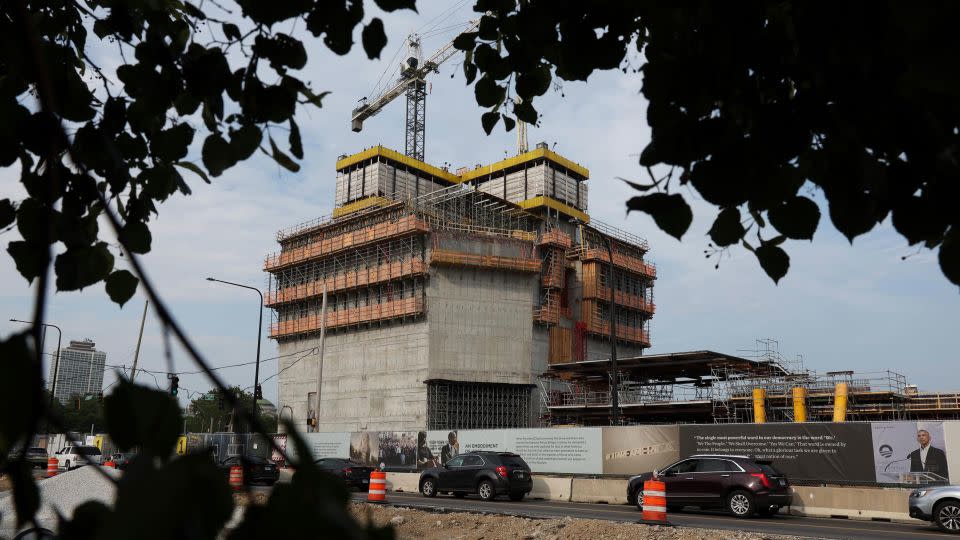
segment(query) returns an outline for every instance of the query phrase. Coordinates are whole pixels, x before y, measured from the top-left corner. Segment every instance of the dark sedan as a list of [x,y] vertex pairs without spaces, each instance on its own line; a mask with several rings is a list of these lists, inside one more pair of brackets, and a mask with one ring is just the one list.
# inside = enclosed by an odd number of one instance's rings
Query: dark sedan
[[279,479],[279,468],[273,462],[258,456],[231,456],[222,461],[220,465],[229,474],[230,467],[239,465],[243,467],[243,478],[245,484],[261,484],[272,485]]
[[110,459],[115,463],[117,469],[121,470],[125,470],[129,465],[132,460],[137,456],[137,453],[116,453],[112,455]]
[[344,481],[348,487],[353,487],[363,490],[368,490],[370,474],[374,469],[346,458],[324,458],[316,461],[317,466],[324,472],[332,475]]

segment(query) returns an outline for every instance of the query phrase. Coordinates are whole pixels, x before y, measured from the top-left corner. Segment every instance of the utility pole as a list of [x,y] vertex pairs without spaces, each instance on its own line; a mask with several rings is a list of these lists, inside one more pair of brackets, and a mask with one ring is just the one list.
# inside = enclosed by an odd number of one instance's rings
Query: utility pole
[[131,382],[134,382],[135,378],[138,359],[141,345],[146,315],[149,302],[148,299],[145,303],[140,326],[138,338],[133,361],[133,365],[130,378]]
[[327,290],[326,283],[324,283],[320,318],[321,321],[318,366],[317,385],[316,416],[316,423],[315,430],[319,431],[320,414],[321,404],[322,372],[323,370],[324,348],[326,322],[327,302]]

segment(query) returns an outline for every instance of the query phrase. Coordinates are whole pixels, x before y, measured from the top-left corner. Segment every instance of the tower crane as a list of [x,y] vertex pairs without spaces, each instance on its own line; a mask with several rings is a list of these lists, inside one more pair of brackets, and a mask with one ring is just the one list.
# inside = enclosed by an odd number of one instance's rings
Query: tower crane
[[[426,77],[431,73],[438,72],[439,66],[459,52],[453,45],[453,40],[449,41],[424,62],[422,58],[421,40],[419,34],[411,34],[407,39],[407,57],[401,66],[399,79],[378,95],[368,99],[362,99],[363,103],[352,111],[352,131],[361,132],[365,120],[377,114],[388,104],[402,94],[406,94],[406,120],[404,154],[420,161],[424,160],[425,147],[424,142],[425,123]],[[471,32],[479,26],[479,19],[471,21],[463,32]]]

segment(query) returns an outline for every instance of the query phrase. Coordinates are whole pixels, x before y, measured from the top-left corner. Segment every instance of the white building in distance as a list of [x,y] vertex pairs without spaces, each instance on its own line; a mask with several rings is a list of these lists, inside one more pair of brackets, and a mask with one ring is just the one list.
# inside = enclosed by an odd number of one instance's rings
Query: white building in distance
[[56,369],[54,395],[61,403],[65,403],[74,395],[99,394],[102,390],[105,367],[106,353],[95,349],[95,343],[88,338],[81,341],[70,341],[70,345],[60,351],[59,361]]

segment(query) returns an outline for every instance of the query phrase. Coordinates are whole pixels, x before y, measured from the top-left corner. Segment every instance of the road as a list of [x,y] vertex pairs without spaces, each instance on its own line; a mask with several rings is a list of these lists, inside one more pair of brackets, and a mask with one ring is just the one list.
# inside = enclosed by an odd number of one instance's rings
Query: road
[[[782,515],[767,519],[759,518],[739,519],[716,513],[691,511],[671,513],[667,519],[675,526],[747,531],[823,538],[866,539],[950,538],[931,525],[918,521],[914,524],[801,517]],[[436,511],[441,508],[448,511],[484,512],[538,518],[558,518],[567,517],[630,522],[637,521],[640,517],[635,507],[624,505],[595,504],[534,500],[515,502],[499,499],[487,503],[474,497],[459,499],[443,495],[430,499],[417,494],[395,493],[387,493],[388,504]],[[366,493],[356,493],[352,496],[355,502],[366,501]]]

